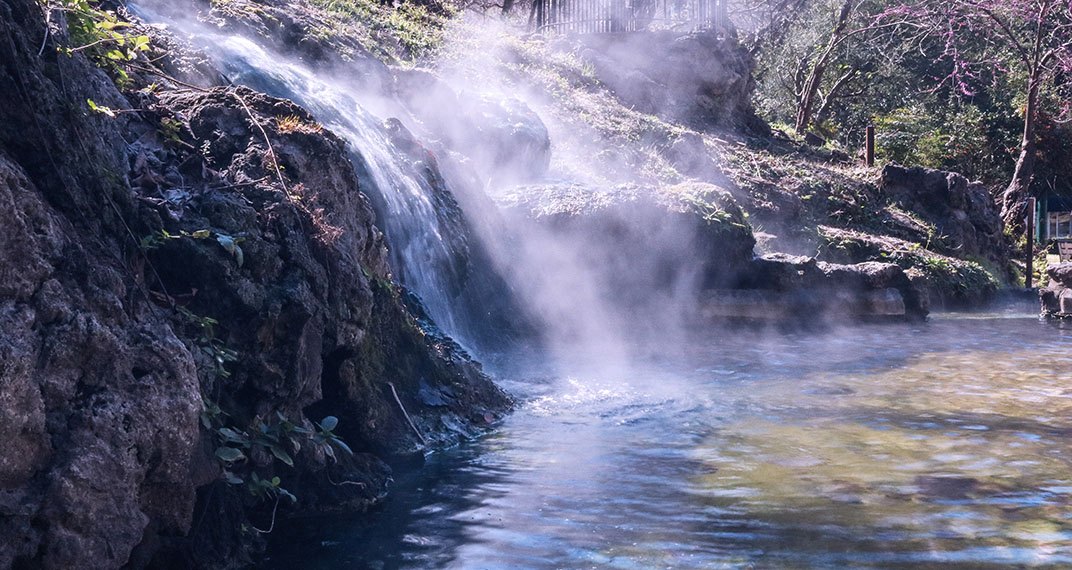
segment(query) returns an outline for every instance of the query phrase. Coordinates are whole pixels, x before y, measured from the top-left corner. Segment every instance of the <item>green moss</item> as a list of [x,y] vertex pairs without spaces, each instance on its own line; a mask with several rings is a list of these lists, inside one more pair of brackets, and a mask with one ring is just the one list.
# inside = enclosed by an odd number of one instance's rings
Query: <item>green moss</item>
[[210,0],[211,7],[221,14],[227,17],[233,18],[252,19],[250,18],[261,19],[270,18],[262,8],[255,4],[239,0]]
[[945,301],[955,304],[990,298],[1001,284],[993,272],[979,262],[959,259],[935,253],[921,244],[884,236],[873,236],[859,232],[820,227],[818,232],[819,242],[819,257],[825,260],[842,263],[855,263],[869,261],[895,263],[903,268],[912,278],[923,280],[931,291]]
[[695,183],[684,183],[669,188],[667,192],[679,199],[684,207],[685,211],[699,214],[709,226],[716,226],[722,231],[745,232],[751,236],[752,231],[747,215],[736,202],[730,193],[711,185]]
[[899,253],[891,256],[892,260],[906,269],[916,269],[937,289],[947,295],[947,299],[955,301],[991,297],[997,290],[999,283],[983,266],[977,263],[933,254],[908,255]]

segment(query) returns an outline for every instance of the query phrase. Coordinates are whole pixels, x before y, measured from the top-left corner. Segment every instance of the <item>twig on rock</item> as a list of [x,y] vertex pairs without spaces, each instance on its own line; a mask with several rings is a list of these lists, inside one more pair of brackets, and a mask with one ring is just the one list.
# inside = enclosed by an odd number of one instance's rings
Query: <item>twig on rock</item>
[[341,483],[337,483],[331,478],[330,471],[326,469],[327,480],[334,486],[344,486],[349,485],[358,486],[364,488],[368,486],[365,483],[361,482],[345,480]]
[[187,83],[183,82],[156,69],[143,67],[141,66],[130,64],[126,64],[132,69],[160,77],[182,87],[204,93],[210,92],[210,90]]
[[51,19],[52,9],[50,3],[46,2],[44,6],[45,16],[45,31],[39,52],[37,57],[42,57],[48,39],[51,34]]
[[278,163],[278,158],[266,131],[254,115],[252,111],[241,96],[236,92],[232,92],[233,97],[238,100],[243,107],[252,122],[260,131],[267,145],[272,165],[274,168],[285,193],[289,197],[293,198],[286,184],[281,170]]
[[422,444],[427,445],[427,442],[411,418],[407,412],[398,395],[394,385],[392,382],[387,382],[391,390],[395,400],[409,424],[420,440]]

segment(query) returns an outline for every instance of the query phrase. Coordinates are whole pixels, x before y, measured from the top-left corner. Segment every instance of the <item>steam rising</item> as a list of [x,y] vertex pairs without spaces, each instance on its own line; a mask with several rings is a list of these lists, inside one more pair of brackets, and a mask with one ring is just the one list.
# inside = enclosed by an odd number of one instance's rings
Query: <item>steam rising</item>
[[[651,182],[623,161],[610,173],[590,158],[608,151],[597,135],[586,128],[561,121],[560,101],[502,72],[519,30],[498,22],[463,23],[466,33],[454,36],[465,45],[449,46],[436,76],[413,70],[395,70],[397,87],[395,95],[366,89],[364,77],[344,73],[345,66],[330,72],[312,70],[242,37],[222,35],[195,22],[169,20],[190,35],[194,44],[205,49],[234,82],[294,101],[309,109],[321,123],[350,143],[355,164],[375,190],[371,192],[392,252],[392,262],[404,284],[421,297],[430,315],[443,329],[480,355],[478,328],[490,326],[485,314],[497,310],[492,296],[514,294],[517,311],[509,318],[533,320],[545,345],[571,369],[611,375],[628,364],[632,341],[673,341],[681,331],[681,317],[693,312],[700,276],[680,269],[692,265],[688,251],[694,236],[684,217],[652,217],[642,208],[604,209],[600,225],[563,230],[554,223],[538,223],[521,216],[506,217],[491,198],[567,186],[588,202],[625,199],[645,191],[637,185],[624,192],[613,184],[628,181]],[[645,248],[621,238],[640,227]],[[132,8],[150,21],[167,21],[149,8]],[[491,267],[480,267],[481,252],[490,260]],[[505,289],[488,284],[502,277]],[[443,180],[428,174],[442,171]]]
[[[517,100],[532,110],[548,128],[552,149],[549,171],[539,177],[526,177],[515,164],[500,162],[484,168],[485,194],[507,205],[521,200],[522,206],[510,209],[508,223],[477,223],[476,229],[492,251],[498,268],[516,289],[532,314],[538,316],[545,338],[558,357],[574,366],[586,364],[604,373],[619,374],[637,343],[674,343],[682,337],[687,319],[695,313],[701,278],[695,250],[695,218],[668,215],[663,205],[651,204],[650,196],[658,183],[623,156],[635,149],[619,148],[573,116],[577,112],[563,107],[572,104],[536,86],[540,81],[517,77],[519,29],[507,23],[473,17],[459,24],[436,74],[459,96],[497,100],[507,109]],[[474,129],[455,123],[455,129],[444,136],[470,148],[481,146]],[[448,109],[433,104],[416,107],[414,113],[429,124],[442,125],[435,117]],[[585,64],[569,53],[556,55],[583,69]],[[505,154],[522,157],[529,149],[524,145]],[[607,97],[597,90],[577,96]],[[511,180],[529,184],[512,187]]]

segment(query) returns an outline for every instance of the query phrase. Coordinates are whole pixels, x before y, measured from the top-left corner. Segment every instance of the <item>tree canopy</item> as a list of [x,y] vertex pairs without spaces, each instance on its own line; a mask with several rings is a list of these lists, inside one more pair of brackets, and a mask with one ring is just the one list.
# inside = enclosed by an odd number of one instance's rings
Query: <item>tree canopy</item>
[[858,145],[864,124],[878,125],[880,150],[889,159],[957,170],[1000,188],[1004,217],[1011,226],[1019,227],[1026,197],[1045,188],[1072,190],[1067,186],[1070,131],[1066,124],[1072,113],[1072,0],[770,0],[742,13],[747,40],[760,61],[758,107],[771,120],[785,123],[798,133],[813,133],[846,145]]

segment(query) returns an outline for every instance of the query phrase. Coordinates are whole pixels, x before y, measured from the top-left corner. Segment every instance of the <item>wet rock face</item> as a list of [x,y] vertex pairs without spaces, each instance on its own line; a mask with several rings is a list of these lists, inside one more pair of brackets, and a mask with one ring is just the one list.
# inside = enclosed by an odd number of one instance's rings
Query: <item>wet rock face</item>
[[[423,179],[425,191],[434,211],[436,225],[450,255],[430,261],[435,264],[435,273],[443,278],[445,287],[452,298],[456,298],[464,292],[473,269],[473,250],[480,246],[472,237],[472,230],[457,197],[447,183],[441,171],[437,156],[414,137],[412,133],[396,118],[385,120],[383,127],[395,150],[412,168],[414,173]],[[400,233],[387,235],[396,253],[413,248],[412,235],[407,235],[409,228],[401,224],[393,228]],[[372,193],[373,203],[382,216],[399,215],[390,211],[385,198],[379,192],[391,192],[388,187]],[[410,277],[405,274],[402,260],[399,256],[395,265],[402,272],[400,277],[404,284]],[[366,187],[373,188],[374,180],[362,170],[361,180],[367,183]]]
[[891,164],[883,169],[880,186],[890,199],[906,210],[917,213],[924,220],[934,225],[938,234],[932,246],[963,258],[975,257],[988,260],[1003,269],[1008,263],[1007,250],[1003,234],[1003,224],[996,206],[984,185],[970,182],[960,174],[915,167],[907,167]]
[[642,34],[595,34],[585,38],[581,58],[592,65],[598,78],[612,89],[621,100],[641,111],[698,126],[715,123],[747,125],[752,117],[750,98],[753,87],[750,57],[746,50],[730,41],[720,39],[713,33],[650,32]]
[[1072,262],[1064,262],[1062,263],[1049,265],[1046,272],[1050,279],[1049,285],[1039,291],[1044,316],[1062,318],[1072,318]]

